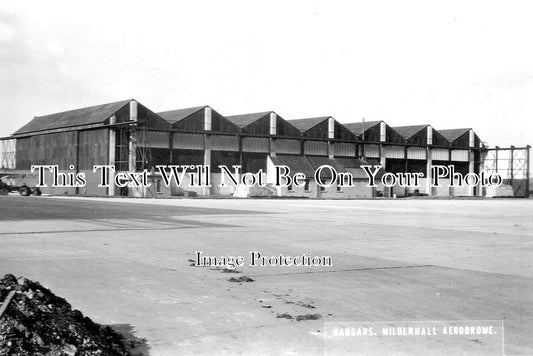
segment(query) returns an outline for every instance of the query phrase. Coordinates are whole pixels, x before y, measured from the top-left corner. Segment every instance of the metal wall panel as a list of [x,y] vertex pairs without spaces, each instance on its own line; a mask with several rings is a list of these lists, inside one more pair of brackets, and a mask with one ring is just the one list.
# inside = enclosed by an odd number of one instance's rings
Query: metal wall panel
[[327,156],[328,154],[328,146],[327,142],[319,141],[305,141],[304,146],[304,154],[311,155],[323,155]]
[[203,135],[199,134],[176,133],[173,138],[173,149],[204,149],[204,139]]
[[16,144],[16,169],[30,169],[29,151],[30,147],[31,137],[21,138],[17,139]]
[[426,158],[426,148],[418,147],[409,147],[407,153],[407,157],[408,159],[421,160],[425,160]]
[[277,139],[273,142],[275,146],[274,152],[281,154],[300,154],[301,152],[301,141],[297,140],[283,139]]
[[435,148],[433,148],[431,152],[432,154],[432,160],[448,161],[449,159],[449,150],[445,149]]
[[9,139],[7,140],[0,140],[0,168],[5,169],[15,169],[16,165],[16,139]]
[[386,158],[390,158],[401,159],[405,158],[405,150],[403,146],[385,146],[384,149],[384,153]]
[[169,148],[169,132],[151,131],[147,131],[145,132],[139,131],[137,141],[138,146],[142,147],[163,148]]
[[452,161],[467,162],[469,161],[469,151],[467,150],[452,150],[451,153],[451,159]]
[[334,156],[355,157],[356,153],[356,145],[351,143],[348,143],[336,142],[333,144]]
[[79,170],[93,170],[93,165],[102,164],[108,164],[109,160],[108,158],[109,152],[109,129],[102,129],[96,130],[79,131]]
[[379,156],[379,146],[377,145],[366,145],[365,143],[364,148],[364,153],[366,157],[374,158],[378,158]]
[[68,169],[70,165],[77,165],[76,158],[77,131],[70,131],[39,135],[16,139],[16,169],[26,170],[31,168],[31,165],[58,165],[60,169]]
[[214,135],[210,137],[210,147],[212,150],[227,151],[239,151],[239,140],[237,136],[222,136]]
[[267,138],[245,137],[244,136],[242,143],[242,148],[243,152],[249,152],[268,153],[270,148],[269,143],[269,139]]

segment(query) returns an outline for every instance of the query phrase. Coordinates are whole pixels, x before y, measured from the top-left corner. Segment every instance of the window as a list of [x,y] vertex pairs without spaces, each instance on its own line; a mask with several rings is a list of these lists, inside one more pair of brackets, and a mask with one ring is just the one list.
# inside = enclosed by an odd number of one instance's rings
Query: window
[[159,179],[157,179],[155,183],[156,183],[156,192],[157,194],[161,194],[162,193],[161,184],[161,180]]
[[133,101],[131,101],[130,104],[130,120],[133,121],[137,121],[138,117],[138,111],[137,102]]
[[328,120],[328,137],[329,139],[333,139],[335,134],[335,124],[334,119],[330,117]]
[[338,177],[337,182],[336,191],[338,192],[342,192],[341,181],[340,177],[339,179]]
[[277,115],[274,113],[270,113],[270,135],[276,135],[277,121]]
[[326,190],[324,186],[320,186],[320,191],[322,191],[322,192]]
[[386,131],[386,124],[385,122],[381,122],[380,125],[380,140],[381,142],[385,142],[387,138]]
[[292,183],[288,185],[288,191],[292,192],[293,191],[294,191],[293,183],[291,182]]
[[212,173],[220,173],[221,171],[219,165],[225,165],[229,170],[233,172],[233,165],[240,165],[240,156],[239,152],[229,151],[211,151],[211,160],[210,167]]
[[306,191],[310,191],[310,179],[306,179],[305,181],[304,190]]
[[211,109],[210,107],[206,107],[205,109],[204,118],[204,130],[207,131],[211,131],[212,125],[212,120]]

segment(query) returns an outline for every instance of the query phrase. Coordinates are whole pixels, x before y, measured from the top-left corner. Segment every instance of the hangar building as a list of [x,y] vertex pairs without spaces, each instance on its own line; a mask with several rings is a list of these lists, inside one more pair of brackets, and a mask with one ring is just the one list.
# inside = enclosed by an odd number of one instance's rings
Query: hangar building
[[[271,183],[274,166],[286,165],[294,172],[302,172],[310,178],[319,166],[328,165],[340,172],[350,172],[354,178],[354,187],[339,187],[336,183],[326,188],[317,186],[312,179],[302,187],[275,188],[274,195],[337,198],[352,198],[422,194],[433,196],[470,196],[483,194],[483,189],[471,188],[430,187],[427,179],[423,179],[420,187],[369,188],[361,165],[381,165],[386,172],[423,172],[428,178],[432,164],[454,165],[457,171],[464,174],[482,170],[485,145],[471,128],[438,130],[427,124],[411,126],[391,127],[384,121],[341,123],[331,116],[292,120],[286,120],[274,111],[229,116],[225,116],[209,106],[194,107],[156,113],[134,99],[121,101],[42,116],[37,116],[10,136],[0,139],[1,169],[3,173],[29,174],[32,165],[57,165],[61,172],[86,173],[87,183],[84,187],[43,187],[42,192],[57,195],[128,196],[232,195],[240,188],[234,185],[219,187],[223,174],[218,166],[242,166],[241,173],[263,171]],[[188,176],[180,186],[163,184],[155,165],[210,165],[211,187],[190,187]],[[147,169],[153,186],[143,189],[110,187],[98,187],[99,175],[93,172],[93,165],[114,165],[117,171],[138,172]]]

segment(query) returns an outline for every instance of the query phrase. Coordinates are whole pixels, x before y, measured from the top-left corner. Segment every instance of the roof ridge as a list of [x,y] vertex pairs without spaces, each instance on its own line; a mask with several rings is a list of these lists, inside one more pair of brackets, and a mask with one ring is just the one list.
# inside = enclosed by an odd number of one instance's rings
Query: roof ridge
[[168,110],[157,112],[156,113],[156,114],[167,113],[178,111],[189,110],[193,109],[197,109],[199,110],[203,108],[210,107],[209,105],[204,105],[202,106],[195,106],[191,107],[183,108]]
[[113,102],[106,103],[95,105],[88,106],[80,108],[67,110],[63,111],[55,112],[39,116],[34,116],[34,118],[40,118],[52,115],[61,114],[89,109],[103,106],[116,104],[124,102],[124,103],[132,101],[138,102],[134,99],[124,99],[126,100],[121,100]]
[[254,115],[270,113],[275,113],[275,112],[271,110],[269,111],[260,112],[246,113],[242,114],[228,115],[226,117],[244,116],[250,115]]
[[13,133],[13,135],[18,135],[31,133],[53,129],[57,129],[78,126],[82,126],[102,123],[115,113],[128,105],[128,103],[136,99],[125,100],[91,106],[54,113],[35,117],[30,121]]
[[307,120],[322,119],[329,118],[333,118],[333,116],[329,115],[327,116],[319,116],[306,118],[290,119],[286,121],[294,121]]

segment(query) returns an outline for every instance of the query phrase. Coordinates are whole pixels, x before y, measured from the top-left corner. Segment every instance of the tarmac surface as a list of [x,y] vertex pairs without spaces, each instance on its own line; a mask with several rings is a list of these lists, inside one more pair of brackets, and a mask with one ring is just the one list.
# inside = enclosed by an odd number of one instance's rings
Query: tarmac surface
[[[504,354],[533,355],[533,200],[519,199],[446,200],[424,199],[376,200],[156,199],[22,197],[0,196],[0,275],[9,273],[38,281],[98,323],[111,325],[146,340],[137,350],[152,355],[193,354],[324,354],[335,341],[326,336],[324,323],[339,322],[463,321],[504,321]],[[452,338],[410,340],[398,337],[392,342],[407,354],[422,353],[489,354],[495,347],[483,339]],[[331,267],[276,266],[250,267],[249,251],[257,251],[266,256],[300,256],[310,252],[312,256],[331,256]],[[197,250],[211,256],[243,256],[246,264],[233,274],[222,268],[193,266]],[[385,344],[368,343],[368,339],[352,339],[356,351],[362,354],[379,354],[387,350]],[[229,282],[230,278],[250,277],[254,282]]]

